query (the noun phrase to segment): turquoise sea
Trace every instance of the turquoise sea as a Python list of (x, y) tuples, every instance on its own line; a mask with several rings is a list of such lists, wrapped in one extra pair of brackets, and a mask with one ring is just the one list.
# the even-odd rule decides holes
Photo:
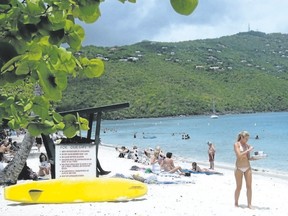
[[(247, 130), (250, 134), (249, 143), (254, 147), (255, 151), (264, 151), (268, 156), (267, 158), (251, 162), (253, 168), (261, 170), (274, 171), (281, 173), (288, 173), (288, 168), (287, 164), (288, 160), (288, 112), (278, 112), (276, 113), (265, 113), (243, 114), (220, 115), (218, 119), (211, 119), (210, 116), (191, 116), (159, 118), (138, 119), (118, 120), (102, 120), (100, 137), (102, 143), (117, 146), (126, 146), (131, 148), (134, 145), (141, 149), (159, 146), (166, 152), (170, 151), (176, 156), (183, 158), (188, 161), (208, 162), (207, 151), (207, 141), (214, 142), (216, 149), (215, 167), (218, 164), (234, 167), (235, 156), (233, 148), (238, 133), (243, 130)], [(189, 134), (190, 139), (181, 139), (184, 133)], [(258, 135), (259, 139), (254, 139)]]

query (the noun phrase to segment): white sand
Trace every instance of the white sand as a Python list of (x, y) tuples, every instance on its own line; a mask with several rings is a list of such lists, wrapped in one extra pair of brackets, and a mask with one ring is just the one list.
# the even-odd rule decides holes
[[(195, 174), (190, 177), (181, 177), (184, 179), (192, 181), (196, 184), (162, 184), (158, 185), (152, 184), (148, 184), (148, 194), (138, 199), (125, 202), (74, 203), (70, 204), (25, 204), (4, 200), (4, 189), (0, 185), (0, 209), (1, 215), (56, 216), (67, 215), (71, 216), (88, 215), (114, 215), (133, 215), (150, 216), (155, 215), (159, 216), (164, 215), (195, 215), (208, 216), (217, 215), (221, 216), (225, 215), (268, 216), (276, 215), (279, 216), (288, 215), (288, 205), (286, 204), (288, 196), (288, 179), (283, 177), (277, 177), (266, 173), (254, 172), (253, 179), (253, 199), (252, 203), (255, 209), (253, 210), (248, 209), (246, 203), (246, 191), (244, 183), (239, 202), (240, 207), (234, 207), (234, 199), (235, 181), (232, 169), (225, 169), (217, 167), (217, 160), (216, 163), (216, 170), (225, 174), (223, 176), (217, 175), (213, 175)], [(136, 165), (142, 167), (143, 165), (128, 159), (118, 158), (118, 154), (112, 147), (99, 146), (99, 157), (102, 167), (113, 172), (104, 178), (110, 177), (118, 173), (127, 173), (131, 166)], [(37, 172), (38, 160), (37, 156), (28, 158), (27, 164)], [(181, 164), (183, 168), (189, 168), (191, 164)]]

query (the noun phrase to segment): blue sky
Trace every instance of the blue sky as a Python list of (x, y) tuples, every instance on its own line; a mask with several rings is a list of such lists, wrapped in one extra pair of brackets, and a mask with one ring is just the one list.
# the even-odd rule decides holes
[(192, 14), (188, 16), (184, 16), (176, 13), (170, 4), (170, 0), (137, 0), (136, 4), (127, 2), (123, 4), (117, 0), (106, 0), (100, 4), (101, 16), (95, 24), (80, 24), (85, 27), (86, 35), (83, 45), (110, 46), (115, 46), (130, 45), (145, 40), (167, 42), (173, 42), (220, 37), (248, 31), (248, 26), (252, 30), (268, 33), (288, 33), (288, 15), (287, 11), (288, 5), (288, 0), (199, 0), (198, 6)]

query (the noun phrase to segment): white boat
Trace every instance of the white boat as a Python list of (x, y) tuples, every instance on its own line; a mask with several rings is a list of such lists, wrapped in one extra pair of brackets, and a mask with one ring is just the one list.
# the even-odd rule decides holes
[(212, 109), (213, 113), (210, 117), (212, 119), (218, 119), (218, 115), (214, 114), (216, 113), (215, 108), (215, 102), (213, 99), (213, 109), (212, 107), (213, 111)]
[(214, 114), (213, 114), (209, 117), (212, 119), (218, 119), (218, 115)]

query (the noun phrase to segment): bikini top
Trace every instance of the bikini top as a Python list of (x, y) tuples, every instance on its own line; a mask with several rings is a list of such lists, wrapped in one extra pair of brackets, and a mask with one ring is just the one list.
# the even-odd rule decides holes
[(247, 146), (243, 148), (243, 147), (240, 143), (240, 152), (243, 152), (247, 150)]

